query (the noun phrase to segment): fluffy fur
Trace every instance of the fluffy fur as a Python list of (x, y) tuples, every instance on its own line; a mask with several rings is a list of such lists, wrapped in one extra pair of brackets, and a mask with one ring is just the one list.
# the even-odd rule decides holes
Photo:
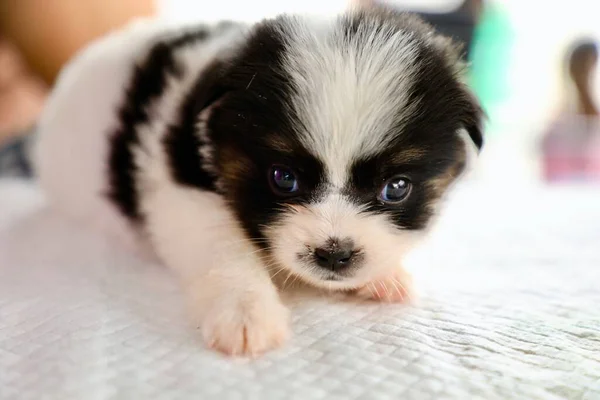
[[(474, 148), (481, 148), (481, 110), (462, 81), (458, 49), (414, 16), (381, 9), (354, 10), (335, 18), (281, 17), (250, 26), (227, 23), (211, 26), (171, 27), (139, 23), (93, 44), (73, 61), (62, 74), (41, 121), (37, 153), (39, 179), (54, 205), (75, 218), (109, 233), (134, 246), (147, 242), (159, 258), (180, 275), (189, 297), (193, 316), (200, 325), (207, 345), (232, 354), (259, 353), (280, 345), (288, 335), (288, 311), (280, 301), (276, 282), (281, 278), (297, 277), (310, 284), (332, 290), (351, 291), (361, 296), (393, 301), (409, 296), (409, 276), (401, 267), (402, 258), (427, 231), (441, 198), (464, 170)], [(404, 186), (406, 197), (390, 202), (381, 192), (389, 182)], [(280, 177), (294, 192), (281, 191)]]

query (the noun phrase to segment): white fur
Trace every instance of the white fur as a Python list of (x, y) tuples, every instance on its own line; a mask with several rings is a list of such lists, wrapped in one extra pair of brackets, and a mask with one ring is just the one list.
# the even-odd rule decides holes
[(204, 339), (209, 346), (227, 353), (237, 354), (262, 352), (280, 344), (288, 335), (288, 312), (281, 302), (260, 254), (244, 234), (220, 196), (182, 187), (166, 181), (145, 194), (143, 205), (148, 217), (148, 227), (155, 249), (165, 263), (178, 272), (192, 302), (190, 307), (194, 321), (201, 324)]
[(303, 124), (298, 130), (307, 147), (320, 157), (326, 164), (330, 183), (339, 188), (346, 183), (350, 163), (359, 157), (371, 154), (386, 146), (394, 136), (390, 132), (391, 127), (401, 122), (396, 120), (397, 110), (403, 110), (403, 118), (407, 120), (418, 107), (417, 103), (408, 104), (408, 97), (414, 80), (416, 49), (413, 38), (404, 31), (393, 33), (391, 26), (388, 32), (358, 32), (350, 41), (342, 36), (342, 30), (335, 22), (306, 19), (296, 19), (288, 28), (293, 33), (286, 35), (288, 54), (283, 66), (290, 75), (296, 92), (290, 106), (297, 110)]

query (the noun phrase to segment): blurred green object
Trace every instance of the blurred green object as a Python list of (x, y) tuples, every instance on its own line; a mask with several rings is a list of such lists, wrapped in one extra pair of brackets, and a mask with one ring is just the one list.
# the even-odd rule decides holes
[(497, 3), (491, 1), (485, 2), (479, 22), (475, 29), (469, 60), (471, 64), (469, 75), (469, 83), (480, 100), (492, 123), (494, 117), (494, 110), (497, 105), (507, 100), (510, 94), (508, 79), (512, 44), (514, 37), (508, 13)]

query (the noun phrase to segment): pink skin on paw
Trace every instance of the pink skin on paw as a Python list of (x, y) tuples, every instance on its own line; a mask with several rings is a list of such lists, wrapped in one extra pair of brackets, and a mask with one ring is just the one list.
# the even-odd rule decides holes
[(371, 282), (357, 290), (356, 294), (360, 297), (378, 301), (386, 302), (409, 303), (413, 297), (412, 290), (412, 282), (409, 274), (403, 271), (399, 272), (396, 272), (388, 277), (376, 280)]
[(219, 337), (211, 337), (205, 334), (208, 347), (229, 356), (254, 357), (258, 356), (268, 351), (281, 347), (287, 339), (289, 335), (287, 328), (271, 331), (267, 330), (263, 331), (250, 326), (245, 325), (227, 334), (223, 334)]
[(258, 301), (254, 304), (249, 300), (236, 307), (217, 307), (201, 321), (204, 340), (208, 347), (230, 356), (254, 357), (282, 346), (289, 336), (289, 312), (278, 300), (272, 301)]

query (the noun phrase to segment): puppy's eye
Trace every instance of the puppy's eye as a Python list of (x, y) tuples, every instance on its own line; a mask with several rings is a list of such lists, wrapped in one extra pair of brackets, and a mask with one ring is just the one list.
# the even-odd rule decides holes
[(297, 177), (293, 170), (288, 167), (278, 165), (272, 166), (269, 173), (271, 186), (274, 191), (279, 194), (289, 195), (298, 192), (299, 188), (298, 181)]
[(398, 203), (402, 201), (409, 195), (411, 188), (411, 184), (409, 180), (403, 177), (394, 177), (386, 182), (381, 191), (379, 195), (380, 200), (386, 203)]

